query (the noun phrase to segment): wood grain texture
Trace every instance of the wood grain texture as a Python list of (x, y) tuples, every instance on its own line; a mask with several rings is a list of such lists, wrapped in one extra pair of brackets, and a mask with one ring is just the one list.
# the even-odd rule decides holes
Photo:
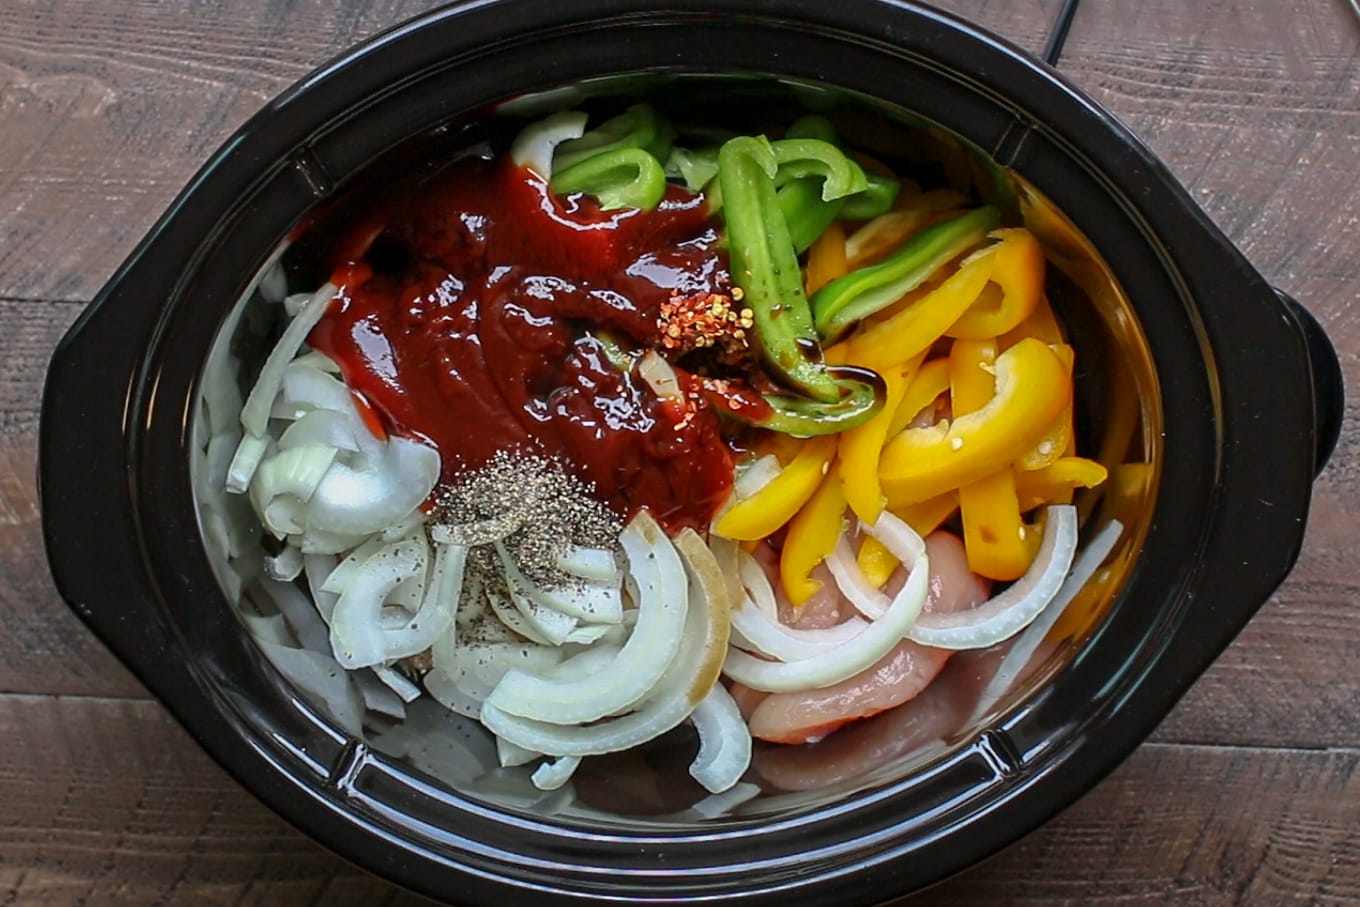
[(37, 487), (37, 429), (42, 380), (52, 348), (81, 309), (78, 304), (29, 302), (0, 299), (0, 336), (4, 354), (0, 358), (0, 654), (0, 692), (38, 692), (146, 696), (145, 691), (60, 601), (46, 568), (40, 529)]
[[(418, 905), (430, 903), (381, 883), (321, 850), (242, 792), (151, 702), (0, 695), (0, 779), (9, 793), (0, 811), (0, 891), (10, 892), (9, 904)], [(1117, 905), (1352, 904), (1360, 895), (1354, 861), (1360, 857), (1360, 750), (1273, 750), (1150, 744), (1054, 822), (970, 872), (902, 904), (906, 907), (934, 905)]]
[[(39, 397), (47, 356), (61, 334), (208, 155), (270, 96), (353, 42), (436, 4), (411, 0), (125, 0), (14, 0), (0, 4), (0, 905), (424, 904), (327, 854), (279, 821), (217, 769), (58, 601), (42, 555), (34, 478)], [(1061, 67), (1140, 134), (1266, 276), (1315, 311), (1337, 343), (1351, 392), (1342, 441), (1316, 492), (1305, 546), (1294, 574), (1142, 749), (1079, 804), (1019, 845), (909, 904), (1124, 905), (1360, 904), (1360, 627), (1353, 615), (1360, 596), (1360, 390), (1360, 184), (1354, 177), (1360, 140), (1360, 29), (1343, 0), (1085, 0)], [(940, 5), (1037, 51), (1062, 2), (1058, 0), (945, 0)]]
[[(375, 3), (282, 2), (278, 0), (87, 3), (79, 0), (0, 4), (0, 109), (7, 122), (0, 139), (0, 297), (88, 301), (210, 154), (261, 105), (320, 63), (364, 37), (440, 4), (426, 0), (392, 0)], [(1023, 46), (1038, 48), (1058, 5), (1054, 0), (982, 3), (954, 0), (943, 6), (1011, 37)]]
[(1342, 3), (1148, 1), (1084, 5), (1069, 38), (1062, 69), (1124, 120), (1164, 160), (1202, 206), (1268, 279), (1304, 303), (1326, 327), (1341, 356), (1349, 400), (1341, 443), (1314, 491), (1314, 510), (1299, 564), (1291, 576), (1231, 648), (1199, 682), (1159, 732), (1157, 739), (1310, 745), (1315, 742), (1360, 745), (1360, 635), (1353, 611), (1360, 598), (1360, 562), (1353, 554), (1360, 523), (1360, 248), (1360, 183), (1354, 176), (1360, 140), (1360, 27)]

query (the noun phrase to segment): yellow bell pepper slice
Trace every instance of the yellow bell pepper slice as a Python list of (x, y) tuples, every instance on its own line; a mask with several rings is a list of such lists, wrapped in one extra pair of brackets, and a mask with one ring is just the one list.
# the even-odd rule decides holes
[(1023, 575), (1032, 562), (1036, 549), (1031, 540), (1031, 534), (1023, 522), (1013, 472), (1008, 469), (1003, 469), (958, 490), (966, 556), (970, 571), (995, 580), (1014, 580)]
[(906, 392), (893, 414), (888, 431), (888, 437), (895, 437), (928, 406), (949, 389), (950, 377), (948, 356), (924, 363), (916, 373), (908, 387)]
[(994, 256), (986, 255), (966, 262), (960, 269), (937, 288), (891, 318), (866, 329), (852, 337), (850, 361), (875, 370), (906, 361), (927, 351), (977, 298), (987, 283), (992, 271)]
[[(893, 513), (924, 537), (935, 531), (959, 508), (957, 492), (951, 491), (934, 498), (898, 509)], [(878, 587), (883, 587), (900, 563), (887, 548), (871, 536), (866, 536), (857, 554), (857, 563), (862, 573)]]
[(1008, 466), (1037, 442), (1068, 402), (1071, 390), (1062, 360), (1044, 343), (1027, 337), (995, 359), (995, 393), (982, 409), (956, 418), (952, 424), (940, 423), (929, 427), (904, 430), (887, 442), (880, 462), (880, 478), (890, 508), (918, 502), (975, 481)]
[(810, 578), (810, 572), (831, 553), (844, 529), (846, 499), (838, 476), (830, 471), (824, 478), (811, 498), (790, 520), (780, 559), (780, 579), (786, 597), (793, 606), (801, 606), (822, 586), (821, 582)]
[(720, 519), (714, 529), (719, 535), (742, 541), (754, 541), (768, 537), (788, 522), (813, 495), (829, 470), (837, 442), (833, 435), (811, 438), (803, 443), (799, 453), (778, 475), (756, 494), (733, 505)]
[(768, 431), (763, 433), (753, 444), (753, 452), (757, 458), (766, 455), (774, 455), (783, 468), (792, 462), (803, 449), (807, 442), (803, 439), (782, 432)]
[(889, 434), (891, 422), (923, 358), (924, 353), (907, 362), (880, 372), (886, 385), (886, 405), (868, 422), (839, 435), (837, 465), (846, 501), (857, 516), (867, 524), (876, 521), (885, 503), (878, 477), (880, 456)]
[(808, 249), (808, 262), (806, 272), (806, 294), (810, 296), (823, 286), (848, 272), (846, 249), (846, 240), (844, 228), (840, 221), (833, 221)]
[(1066, 343), (1066, 337), (1062, 327), (1058, 321), (1046, 296), (1041, 296), (1038, 304), (1033, 312), (1019, 325), (999, 338), (999, 349), (1003, 351), (1025, 337), (1033, 337), (1054, 346)]
[[(1003, 467), (990, 475), (965, 485), (958, 490), (966, 555), (970, 571), (996, 580), (1013, 580), (1024, 574), (1032, 559), (1011, 470)], [(955, 418), (980, 410), (990, 401), (995, 389), (994, 375), (997, 346), (994, 339), (982, 340), (957, 340), (951, 349), (950, 358), (951, 401)]]
[(1107, 470), (1103, 465), (1093, 460), (1075, 457), (1063, 457), (1046, 467), (1036, 470), (1014, 472), (1014, 480), (1022, 511), (1026, 511), (1049, 504), (1071, 504), (1075, 488), (1095, 488), (1107, 479)]
[[(1069, 392), (1069, 400), (1062, 412), (1050, 425), (1044, 435), (1037, 444), (1017, 461), (1016, 467), (1021, 470), (1036, 470), (1050, 466), (1060, 458), (1071, 453), (1075, 446), (1074, 413), (1073, 400)], [(1051, 347), (1065, 363), (1070, 385), (1074, 364), (1074, 349), (1069, 345), (1062, 344)]]
[(933, 219), (968, 208), (971, 204), (969, 197), (952, 189), (940, 189), (912, 195), (900, 191), (896, 209), (871, 220), (859, 228), (847, 239), (846, 250), (849, 270), (854, 270), (874, 264), (885, 257), (913, 235), (931, 224)]
[(985, 294), (945, 332), (955, 338), (983, 340), (995, 338), (1014, 329), (1034, 312), (1043, 294), (1045, 263), (1043, 251), (1035, 237), (1023, 228), (994, 230), (989, 236), (1000, 241), (983, 252), (995, 258), (990, 282), (1000, 288), (999, 295)]
[(871, 536), (865, 536), (861, 544), (856, 558), (858, 567), (867, 580), (876, 587), (881, 588), (888, 580), (901, 562), (880, 542)]

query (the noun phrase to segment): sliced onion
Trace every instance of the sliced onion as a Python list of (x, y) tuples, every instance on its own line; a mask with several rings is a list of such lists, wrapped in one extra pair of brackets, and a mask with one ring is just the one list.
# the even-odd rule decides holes
[(1073, 505), (1052, 505), (1047, 508), (1043, 541), (1033, 563), (1025, 575), (1003, 592), (973, 609), (946, 614), (925, 614), (910, 628), (909, 639), (925, 645), (953, 650), (985, 648), (1009, 638), (1029, 625), (1044, 609), (1058, 592), (1070, 570), (1078, 541), (1077, 513)]
[(604, 638), (621, 625), (601, 624), (585, 624), (575, 627), (562, 641), (567, 644), (591, 645)]
[(526, 635), (552, 645), (561, 645), (578, 625), (577, 618), (544, 606), (525, 594), (523, 588), (509, 582), (507, 577), (507, 588), (514, 610), (521, 615), (534, 632)]
[(409, 703), (420, 697), (421, 689), (399, 671), (389, 666), (376, 666), (371, 669), (373, 674), (386, 686), (399, 696), (404, 703)]
[(482, 700), (468, 694), (443, 669), (435, 668), (426, 674), (422, 681), (427, 693), (444, 707), (457, 714), (476, 720), (481, 718)]
[(721, 684), (716, 684), (695, 708), (690, 717), (700, 738), (700, 749), (689, 770), (692, 777), (713, 794), (730, 789), (737, 783), (750, 765), (752, 749), (752, 738), (748, 727), (734, 699)]
[(1077, 593), (1095, 576), (1101, 565), (1113, 550), (1123, 530), (1122, 524), (1113, 520), (1089, 541), (1073, 563), (1072, 568), (1058, 592), (1042, 613), (1015, 641), (998, 666), (996, 672), (979, 698), (973, 717), (979, 717), (1000, 699), (1015, 681)]
[(239, 432), (231, 432), (212, 436), (207, 442), (203, 464), (206, 471), (203, 477), (206, 481), (206, 488), (216, 492), (224, 489), (239, 440)]
[(546, 672), (546, 676), (558, 681), (578, 680), (589, 676), (609, 666), (618, 655), (622, 646), (607, 644), (599, 644), (586, 649), (564, 660)]
[(559, 683), (515, 669), (508, 673), (489, 698), (487, 705), (508, 714), (555, 724), (572, 724), (593, 721), (627, 708), (646, 697), (675, 658), (685, 622), (687, 599), (684, 564), (662, 529), (646, 511), (640, 512), (620, 534), (620, 542), (627, 557), (629, 573), (638, 581), (640, 595), (638, 624), (610, 668), (576, 682)]
[(339, 364), (322, 352), (315, 350), (308, 350), (292, 360), (290, 365), (299, 366), (304, 366), (332, 374), (339, 374), (341, 370)]
[(335, 462), (338, 451), (334, 447), (318, 444), (307, 444), (287, 450), (282, 450), (260, 464), (251, 482), (250, 498), (258, 513), (263, 513), (272, 499), (289, 494), (305, 505), (309, 502)]
[(452, 626), (461, 591), (468, 550), (460, 546), (441, 545), (436, 547), (435, 561), (427, 587), (416, 612), (404, 626), (399, 629), (384, 631), (387, 660), (403, 658), (420, 653), (431, 647), (437, 638), (447, 633)]
[(285, 545), (278, 555), (264, 557), (264, 566), (266, 575), (275, 580), (286, 582), (290, 582), (297, 578), (302, 572), (304, 564), (302, 552), (297, 548), (291, 545)]
[(369, 711), (388, 716), (400, 720), (404, 719), (406, 714), (405, 701), (391, 686), (385, 683), (373, 672), (364, 671), (353, 674), (365, 707)]
[[(306, 555), (336, 555), (352, 550), (366, 541), (370, 537), (366, 535), (354, 535), (330, 532), (314, 527), (303, 527), (301, 531), (290, 536), (290, 540)], [(302, 520), (302, 508), (299, 501), (297, 519)]]
[(265, 528), (278, 538), (282, 539), (289, 536), (302, 534), (304, 530), (302, 524), (304, 518), (306, 505), (293, 495), (284, 494), (272, 499), (258, 514), (261, 522)]
[(299, 292), (286, 295), (281, 302), (286, 314), (291, 318), (295, 317), (307, 302), (311, 298), (312, 294), (307, 292)]
[(289, 243), (285, 240), (271, 255), (265, 266), (261, 269), (256, 278), (258, 291), (261, 297), (267, 302), (278, 303), (282, 301), (287, 294), (287, 280), (286, 273), (281, 261), (282, 254), (288, 247)]
[(426, 521), (425, 515), (416, 509), (399, 521), (379, 532), (376, 537), (385, 542), (396, 541), (413, 534), (423, 534)]
[(296, 641), (281, 614), (273, 614), (266, 617), (241, 611), (239, 615), (251, 637), (260, 642), (267, 642), (286, 647), (294, 646)]
[(321, 587), (323, 591), (339, 594), (343, 592), (353, 577), (370, 557), (385, 546), (380, 538), (370, 538), (357, 547), (353, 549), (345, 559), (341, 561), (324, 580)]
[[(809, 658), (789, 663), (765, 661), (734, 648), (730, 650), (723, 671), (731, 678), (754, 689), (769, 692), (786, 692), (822, 688), (839, 682), (867, 668), (877, 661), (901, 640), (923, 609), (929, 590), (929, 563), (923, 544), (917, 535), (921, 553), (915, 560), (903, 560), (912, 565), (906, 583), (894, 598), (885, 614), (842, 645)], [(907, 551), (912, 545), (913, 530), (886, 510), (869, 532), (881, 534), (886, 547)]]
[(651, 388), (658, 398), (683, 401), (684, 394), (675, 371), (667, 361), (653, 350), (648, 350), (637, 363), (638, 374)]
[(522, 596), (507, 598), (497, 589), (488, 588), (485, 592), (485, 598), (502, 624), (517, 634), (537, 644), (549, 646), (560, 646), (575, 628), (577, 623), (575, 619), (549, 610)]
[(516, 166), (528, 168), (547, 181), (552, 178), (552, 160), (555, 147), (563, 141), (579, 138), (584, 134), (588, 114), (577, 111), (562, 111), (525, 126), (513, 141), (510, 151), (511, 157)]
[[(746, 596), (746, 590), (740, 575), (740, 559), (741, 551), (738, 541), (714, 534), (709, 534), (708, 545), (726, 585), (728, 600), (734, 609)], [(771, 601), (773, 604), (773, 592), (771, 588)]]
[(265, 437), (272, 403), (280, 392), (287, 368), (310, 332), (326, 313), (337, 289), (334, 284), (326, 283), (313, 294), (289, 323), (268, 356), (241, 411), (241, 422), (248, 435), (260, 438)]
[(421, 442), (393, 436), (382, 447), (382, 454), (356, 466), (335, 462), (315, 490), (307, 510), (307, 525), (336, 533), (361, 534), (377, 532), (397, 522), (412, 512), (429, 496), (440, 476), (441, 458), (436, 449)]
[(540, 674), (546, 674), (561, 661), (563, 653), (560, 648), (529, 643), (477, 643), (455, 646), (452, 659), (448, 657), (450, 645), (446, 642), (436, 646), (434, 654), (437, 665), (441, 665), (464, 691), (475, 698), (484, 699), (513, 668)]
[(255, 472), (269, 450), (270, 439), (262, 436), (253, 436), (248, 434), (242, 437), (230, 462), (224, 484), (225, 490), (232, 493), (244, 493), (250, 485)]
[(260, 649), (275, 668), (302, 693), (313, 701), (322, 703), (327, 713), (348, 733), (355, 736), (362, 735), (362, 704), (350, 674), (332, 658), (319, 652), (276, 645), (268, 642), (258, 642)]
[(286, 369), (281, 393), (271, 407), (271, 418), (297, 420), (309, 412), (320, 410), (347, 413), (351, 406), (351, 396), (348, 387), (335, 376), (294, 360)]
[(385, 547), (374, 553), (352, 577), (342, 592), (333, 612), (330, 633), (331, 646), (340, 665), (351, 668), (367, 667), (388, 661), (386, 642), (380, 620), (383, 603), (390, 593), (400, 582), (425, 570), (425, 553), (422, 545), (412, 538)]
[(575, 577), (600, 583), (618, 583), (621, 579), (621, 572), (612, 551), (605, 549), (591, 548), (569, 545), (556, 560), (555, 566), (563, 572)]
[(329, 625), (338, 593), (325, 591), (323, 585), (339, 563), (333, 553), (303, 553), (304, 572), (312, 601), (325, 622)]
[(527, 764), (541, 758), (543, 754), (520, 747), (501, 738), (496, 738), (497, 757), (500, 765), (505, 768), (514, 767)]
[(566, 586), (556, 589), (546, 589), (535, 584), (523, 574), (503, 543), (495, 542), (495, 548), (500, 559), (512, 598), (517, 594), (525, 596), (547, 609), (585, 621), (597, 623), (618, 623), (622, 618), (622, 600), (619, 588), (600, 584), (583, 584), (579, 586)]
[(729, 789), (709, 796), (694, 805), (691, 810), (702, 818), (714, 819), (728, 814), (737, 807), (760, 795), (761, 790), (758, 785), (750, 783), (738, 783)]
[[(625, 750), (665, 733), (685, 720), (716, 685), (729, 628), (726, 594), (714, 560), (697, 534), (688, 529), (675, 539), (675, 547), (684, 554), (689, 580), (689, 605), (685, 610), (680, 649), (651, 694), (638, 704), (634, 711), (591, 724), (566, 725), (509, 715), (497, 707), (500, 686), (482, 707), (482, 722), (495, 734), (526, 748), (552, 755), (586, 756)], [(630, 642), (609, 667), (610, 671), (625, 657)], [(647, 617), (645, 610), (639, 618), (639, 627)]]
[(313, 606), (304, 593), (292, 583), (280, 582), (259, 575), (255, 580), (255, 588), (261, 593), (276, 607), (302, 647), (309, 650), (329, 654), (328, 636), (326, 626)]
[(309, 444), (323, 445), (342, 450), (358, 452), (360, 448), (355, 432), (355, 425), (347, 414), (325, 409), (316, 409), (304, 414), (285, 429), (279, 439), (279, 448), (285, 450)]
[(733, 494), (739, 501), (752, 497), (780, 475), (782, 468), (776, 456), (768, 454), (759, 458), (738, 472), (734, 481)]
[(843, 596), (862, 614), (871, 620), (881, 617), (888, 607), (890, 598), (869, 581), (860, 568), (847, 536), (842, 534), (831, 554), (825, 561)]
[(546, 762), (538, 767), (531, 775), (531, 779), (534, 785), (541, 790), (547, 791), (556, 790), (566, 784), (579, 766), (581, 761), (580, 757), (562, 757), (550, 762)]
[(741, 639), (733, 644), (748, 651), (756, 651), (783, 662), (801, 661), (835, 649), (859, 635), (868, 625), (863, 619), (855, 618), (830, 627), (815, 629), (803, 629), (786, 626), (755, 601), (768, 597), (770, 610), (774, 608), (774, 594), (764, 570), (751, 555), (741, 552), (741, 576), (750, 593), (732, 612), (733, 628)]

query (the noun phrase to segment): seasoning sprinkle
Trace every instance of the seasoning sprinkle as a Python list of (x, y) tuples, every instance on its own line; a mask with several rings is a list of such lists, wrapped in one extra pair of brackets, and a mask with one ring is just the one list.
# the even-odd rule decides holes
[(434, 527), (444, 527), (449, 536), (475, 545), (467, 565), (493, 583), (501, 570), (488, 543), (502, 541), (523, 573), (534, 583), (551, 589), (571, 584), (574, 580), (557, 569), (556, 562), (569, 545), (614, 549), (622, 526), (621, 518), (594, 497), (594, 486), (567, 473), (560, 462), (555, 459), (502, 451), (481, 468), (463, 474), (437, 497), (432, 519)]

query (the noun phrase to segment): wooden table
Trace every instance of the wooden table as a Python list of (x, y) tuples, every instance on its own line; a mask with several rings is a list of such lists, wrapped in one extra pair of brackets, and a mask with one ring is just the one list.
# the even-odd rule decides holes
[[(3, 0), (0, 13), (0, 904), (409, 905), (422, 902), (338, 860), (273, 816), (219, 770), (62, 604), (44, 562), (34, 481), (40, 388), (52, 346), (204, 159), (257, 107), (334, 52), (432, 5), (414, 0), (162, 0)], [(1103, 784), (1053, 822), (994, 859), (912, 902), (922, 904), (1354, 904), (1360, 900), (1360, 560), (1352, 551), (1360, 531), (1360, 434), (1353, 402), (1336, 456), (1316, 487), (1306, 544), (1295, 573), (1146, 744)], [(1087, 0), (1077, 17), (1060, 67), (1141, 134), (1267, 277), (1311, 307), (1331, 333), (1360, 401), (1360, 153), (1360, 24), (1343, 0)], [(949, 0), (949, 8), (1037, 51), (1058, 11), (1059, 0)]]

